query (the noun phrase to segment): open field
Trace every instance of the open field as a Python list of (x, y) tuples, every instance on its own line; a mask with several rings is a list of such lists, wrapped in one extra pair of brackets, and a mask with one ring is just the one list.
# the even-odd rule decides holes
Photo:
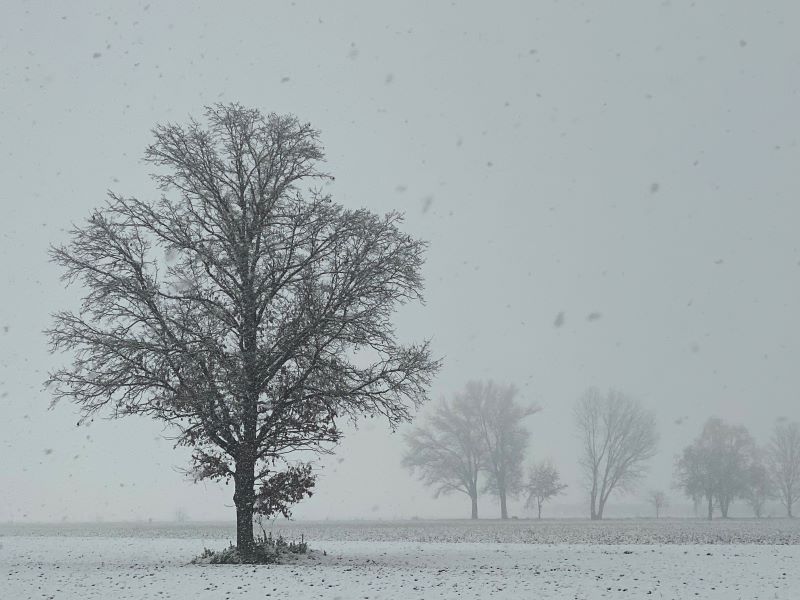
[[(326, 598), (616, 598), (797, 598), (800, 588), (798, 525), (783, 520), (770, 522), (618, 521), (597, 524), (580, 521), (510, 522), (485, 521), (476, 524), (460, 521), (377, 523), (299, 523), (275, 525), (286, 534), (304, 534), (316, 550), (295, 564), (272, 566), (197, 566), (186, 563), (205, 546), (220, 548), (233, 532), (229, 524), (131, 525), (5, 525), (0, 528), (0, 571), (4, 579), (3, 598), (129, 599), (168, 598)], [(714, 537), (717, 543), (691, 544), (685, 540)], [(517, 536), (529, 543), (508, 542)]]
[[(269, 531), (291, 538), (303, 537), (311, 541), (397, 541), (441, 543), (617, 544), (800, 544), (800, 519), (737, 519), (708, 521), (700, 519), (627, 519), (592, 521), (580, 519), (536, 520), (504, 520), (481, 520), (341, 521), (276, 521), (265, 527)], [(226, 541), (235, 538), (235, 525), (229, 522), (191, 523), (0, 524), (0, 536), (36, 536), (170, 538), (191, 538)]]

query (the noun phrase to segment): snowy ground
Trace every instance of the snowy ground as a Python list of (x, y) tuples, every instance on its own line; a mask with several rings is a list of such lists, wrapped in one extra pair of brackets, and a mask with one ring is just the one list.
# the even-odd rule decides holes
[[(292, 538), (304, 537), (313, 541), (382, 541), (565, 544), (800, 544), (800, 519), (765, 519), (739, 519), (707, 521), (703, 519), (631, 519), (591, 521), (585, 519), (531, 520), (477, 520), (349, 521), (276, 521), (268, 526), (269, 531)], [(204, 538), (210, 546), (235, 537), (235, 527), (231, 522), (220, 523), (165, 523), (23, 524), (0, 524), (0, 536), (44, 536), (180, 538)]]
[[(68, 535), (55, 535), (55, 526), (35, 528), (0, 526), (0, 598), (146, 599), (265, 598), (543, 598), (782, 598), (800, 598), (800, 545), (781, 545), (768, 542), (765, 535), (773, 531), (766, 523), (734, 522), (719, 527), (726, 533), (740, 527), (750, 536), (759, 528), (765, 531), (760, 544), (664, 544), (510, 543), (493, 541), (511, 534), (511, 524), (494, 522), (481, 523), (441, 522), (428, 524), (434, 536), (461, 538), (465, 531), (482, 532), (486, 541), (456, 543), (407, 540), (427, 524), (361, 524), (361, 531), (387, 535), (393, 530), (396, 541), (353, 540), (355, 524), (327, 524), (328, 540), (311, 539), (317, 551), (298, 564), (277, 566), (198, 566), (185, 564), (205, 546), (224, 547), (221, 527), (192, 525), (136, 528), (116, 526), (60, 528)], [(684, 534), (701, 523), (614, 522), (602, 525), (559, 521), (546, 524), (514, 523), (518, 528), (545, 527), (547, 532), (563, 526), (567, 538), (579, 531), (631, 531), (651, 528)], [(794, 523), (781, 521), (787, 530), (796, 530)], [(326, 525), (314, 524), (322, 532)]]

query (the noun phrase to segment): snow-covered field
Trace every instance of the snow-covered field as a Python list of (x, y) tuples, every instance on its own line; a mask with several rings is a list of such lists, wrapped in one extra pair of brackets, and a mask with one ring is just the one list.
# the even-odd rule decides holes
[[(707, 521), (703, 519), (610, 519), (593, 522), (585, 519), (529, 520), (488, 520), (332, 521), (293, 521), (279, 520), (271, 523), (268, 528), (271, 532), (291, 538), (304, 537), (313, 541), (384, 541), (565, 544), (800, 544), (800, 519), (765, 519), (739, 519)], [(182, 538), (203, 538), (211, 546), (235, 538), (235, 525), (229, 522), (212, 523), (166, 523), (0, 524), (0, 536), (36, 536)]]
[[(0, 598), (72, 598), (76, 599), (215, 598), (596, 598), (800, 598), (800, 545), (784, 543), (797, 540), (799, 528), (793, 521), (688, 522), (618, 521), (599, 524), (578, 521), (516, 522), (293, 523), (274, 526), (288, 532), (305, 534), (316, 551), (296, 564), (275, 566), (199, 566), (186, 564), (205, 547), (223, 548), (230, 533), (230, 525), (131, 526), (127, 525), (71, 526), (0, 526)], [(717, 543), (687, 544), (693, 530), (703, 532), (698, 539), (716, 531)], [(511, 543), (505, 540), (516, 535), (552, 543)], [(627, 542), (637, 531), (638, 543)], [(617, 543), (596, 543), (597, 539), (612, 540)]]

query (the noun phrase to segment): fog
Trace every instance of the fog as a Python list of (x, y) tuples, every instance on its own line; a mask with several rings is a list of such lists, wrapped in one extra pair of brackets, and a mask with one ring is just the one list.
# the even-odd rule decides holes
[[(405, 231), (430, 242), (424, 270), (426, 305), (408, 305), (395, 319), (402, 340), (429, 339), (443, 366), (430, 391), (431, 399), (450, 396), (472, 378), (517, 384), (520, 400), (543, 407), (526, 421), (532, 437), (527, 459), (552, 458), (569, 487), (549, 511), (555, 515), (586, 515), (572, 406), (587, 387), (618, 388), (655, 410), (661, 440), (640, 492), (614, 498), (608, 514), (645, 514), (644, 492), (653, 487), (669, 490), (675, 513), (692, 504), (671, 487), (675, 457), (712, 415), (745, 426), (763, 443), (777, 417), (800, 420), (798, 365), (800, 358), (800, 194), (798, 6), (791, 2), (628, 2), (393, 3), (234, 3), (213, 7), (155, 3), (7, 2), (0, 28), (0, 283), (0, 521), (170, 520), (181, 511), (192, 519), (233, 519), (232, 486), (192, 483), (182, 474), (189, 452), (174, 448), (161, 424), (136, 417), (77, 426), (77, 409), (65, 402), (48, 411), (51, 398), (43, 386), (47, 373), (69, 357), (49, 354), (45, 334), (52, 312), (77, 305), (80, 289), (65, 289), (46, 253), (112, 191), (127, 196), (158, 197), (141, 158), (154, 124), (199, 116), (207, 103), (235, 101), (268, 112), (293, 113), (322, 131), (333, 198), (346, 206), (406, 213)], [(297, 519), (467, 517), (469, 500), (459, 494), (436, 499), (401, 466), (404, 425), (394, 435), (376, 418), (351, 427), (334, 455), (321, 458), (316, 493), (293, 510)], [(483, 495), (480, 516), (497, 517), (496, 499)], [(531, 515), (517, 499), (510, 514)]]

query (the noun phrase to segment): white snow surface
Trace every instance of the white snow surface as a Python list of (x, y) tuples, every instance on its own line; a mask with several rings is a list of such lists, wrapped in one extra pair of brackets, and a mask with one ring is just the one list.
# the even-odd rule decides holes
[[(684, 544), (510, 543), (493, 541), (490, 522), (479, 527), (488, 536), (485, 542), (385, 541), (342, 539), (310, 540), (314, 551), (293, 564), (263, 566), (225, 565), (196, 566), (187, 563), (205, 547), (220, 548), (226, 544), (218, 536), (166, 537), (161, 530), (154, 536), (80, 535), (79, 527), (67, 535), (45, 535), (45, 529), (32, 531), (0, 529), (0, 598), (107, 599), (216, 599), (313, 598), (336, 599), (546, 598), (611, 599), (621, 598), (800, 599), (800, 546), (769, 543)], [(202, 533), (202, 528), (188, 526), (172, 530)], [(336, 538), (337, 525), (328, 525), (333, 533), (326, 537)]]

